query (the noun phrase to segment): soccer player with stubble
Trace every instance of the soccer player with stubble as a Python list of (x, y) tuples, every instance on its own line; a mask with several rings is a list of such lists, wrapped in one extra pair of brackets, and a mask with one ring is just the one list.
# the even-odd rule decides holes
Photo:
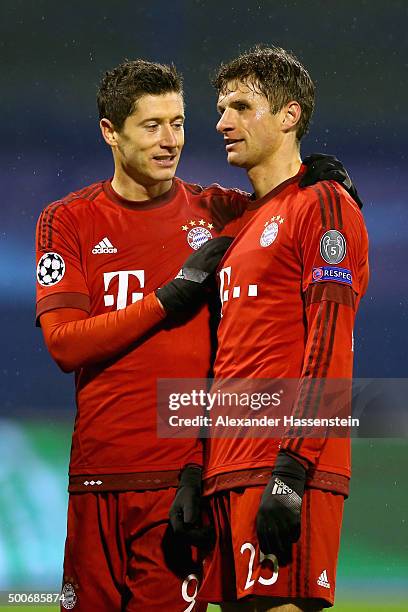
[[(314, 106), (314, 85), (305, 67), (291, 54), (280, 48), (258, 47), (221, 67), (215, 79), (220, 117), (216, 128), (223, 136), (229, 163), (245, 169), (256, 193), (243, 215), (224, 229), (226, 235), (236, 237), (219, 266), (222, 317), (218, 330), (218, 349), (214, 367), (215, 379), (279, 379), (299, 379), (299, 388), (291, 413), (299, 418), (325, 414), (321, 405), (322, 383), (308, 384), (315, 379), (351, 379), (353, 362), (353, 326), (357, 307), (368, 283), (368, 239), (363, 217), (355, 201), (334, 181), (324, 181), (306, 189), (299, 188), (305, 169), (300, 157), (300, 141), (307, 129)], [(207, 439), (204, 484), (216, 528), (216, 545), (204, 562), (204, 577), (199, 599), (221, 603), (222, 610), (273, 611), (285, 612), (314, 611), (333, 605), (337, 562), (344, 498), (348, 495), (350, 472), (350, 446), (348, 438), (295, 437), (291, 431), (281, 439), (248, 437)]]
[[(70, 458), (68, 522), (65, 552), (62, 609), (105, 612), (141, 610), (179, 612), (199, 611), (207, 605), (194, 602), (200, 575), (196, 546), (206, 545), (207, 532), (200, 524), (202, 446), (200, 440), (158, 440), (156, 433), (156, 381), (160, 378), (207, 377), (211, 353), (210, 312), (203, 304), (210, 291), (208, 280), (232, 240), (216, 236), (233, 219), (241, 216), (248, 202), (248, 195), (236, 190), (228, 190), (215, 185), (206, 188), (186, 183), (174, 176), (184, 142), (184, 113), (182, 81), (174, 67), (139, 60), (127, 61), (104, 75), (97, 94), (102, 136), (113, 152), (114, 178), (92, 184), (45, 207), (37, 223), (37, 317), (50, 353), (64, 372), (75, 372), (77, 410)], [(341, 182), (347, 181), (347, 173), (337, 160), (325, 157), (310, 160), (308, 179), (312, 182), (333, 174)], [(184, 312), (193, 309), (193, 316), (186, 322)], [(174, 279), (187, 256), (181, 273)], [(170, 506), (172, 530), (168, 520)]]

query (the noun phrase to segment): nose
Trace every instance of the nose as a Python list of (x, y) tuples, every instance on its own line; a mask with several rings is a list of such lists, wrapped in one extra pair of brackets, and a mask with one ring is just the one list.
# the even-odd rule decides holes
[(234, 129), (234, 127), (232, 121), (232, 114), (230, 111), (230, 109), (226, 109), (222, 114), (217, 124), (216, 125), (216, 130), (220, 133), (226, 133)]
[(162, 127), (161, 140), (161, 146), (169, 148), (175, 148), (177, 145), (177, 140), (176, 135), (171, 125), (163, 125)]

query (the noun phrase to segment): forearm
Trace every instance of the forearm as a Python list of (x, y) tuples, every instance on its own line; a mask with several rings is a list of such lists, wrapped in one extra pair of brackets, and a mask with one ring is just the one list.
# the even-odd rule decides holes
[(167, 316), (153, 293), (123, 309), (91, 317), (85, 312), (78, 309), (64, 308), (52, 310), (41, 315), (41, 324), (46, 344), (51, 355), (64, 372), (69, 372), (93, 364), (111, 359), (127, 349)]

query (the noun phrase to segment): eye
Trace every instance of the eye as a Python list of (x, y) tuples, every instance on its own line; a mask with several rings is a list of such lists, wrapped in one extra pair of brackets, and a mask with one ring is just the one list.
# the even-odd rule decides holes
[(249, 107), (246, 104), (242, 103), (238, 103), (236, 108), (237, 108), (238, 111), (241, 112), (247, 109)]
[(145, 125), (145, 129), (147, 129), (149, 131), (155, 131), (157, 129), (158, 125), (157, 123), (149, 123)]
[(178, 121), (178, 122), (173, 123), (173, 128), (178, 130), (182, 130), (184, 126), (184, 123), (182, 121)]

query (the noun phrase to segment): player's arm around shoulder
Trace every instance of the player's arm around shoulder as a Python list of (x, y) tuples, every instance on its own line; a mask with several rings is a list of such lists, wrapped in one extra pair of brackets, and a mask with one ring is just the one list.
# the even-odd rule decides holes
[[(231, 228), (234, 221), (240, 219), (246, 210), (250, 199), (250, 194), (235, 188), (226, 188), (215, 183), (204, 188), (202, 194), (204, 203), (212, 218), (217, 231), (222, 233), (227, 224)], [(230, 229), (228, 235), (232, 235)]]

